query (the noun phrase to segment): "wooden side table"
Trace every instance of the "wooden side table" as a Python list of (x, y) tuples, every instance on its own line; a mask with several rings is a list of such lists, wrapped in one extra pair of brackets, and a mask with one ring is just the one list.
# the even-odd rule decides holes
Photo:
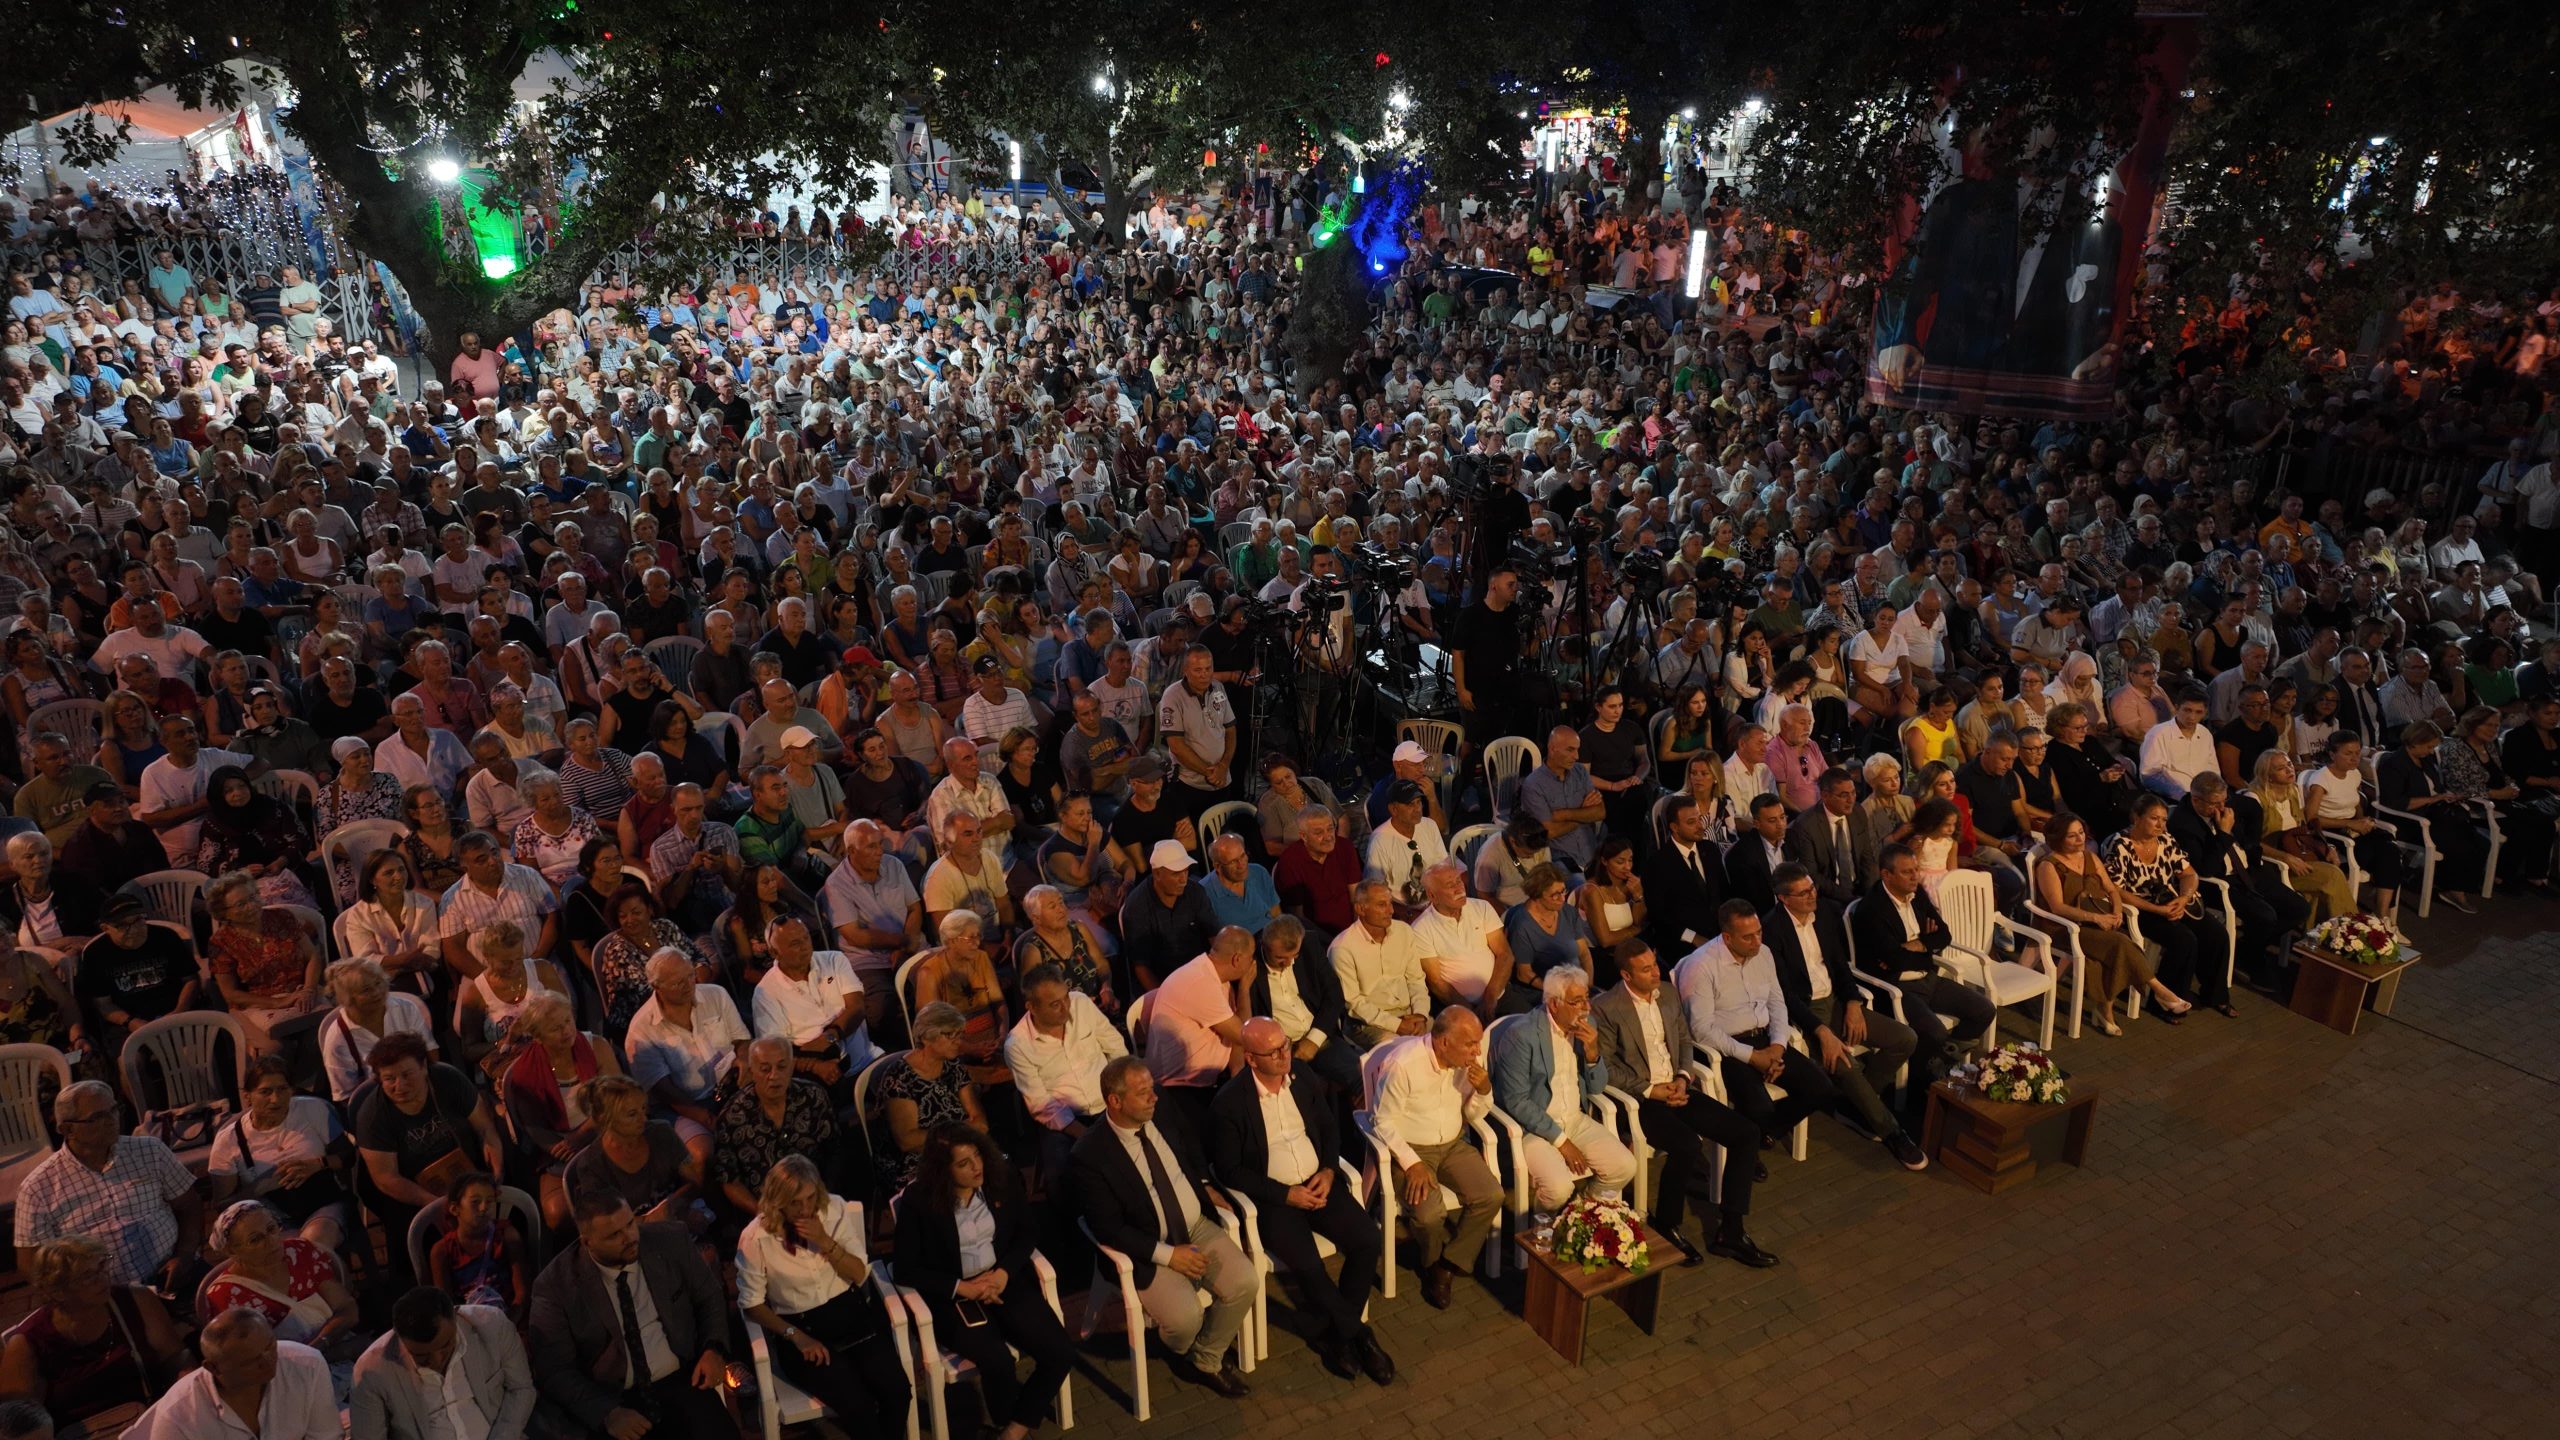
[(1622, 1308), (1647, 1335), (1655, 1331), (1665, 1276), (1684, 1258), (1669, 1242), (1648, 1229), (1644, 1231), (1651, 1263), (1641, 1276), (1616, 1265), (1587, 1273), (1578, 1265), (1556, 1261), (1550, 1249), (1522, 1245), (1528, 1259), (1523, 1315), (1535, 1333), (1570, 1364), (1582, 1364), (1590, 1302), (1603, 1297)]
[(1930, 1087), (1922, 1144), (1925, 1151), (1948, 1171), (1984, 1192), (1995, 1194), (2031, 1180), (2038, 1170), (2027, 1143), (2031, 1130), (2059, 1120), (2067, 1125), (2062, 1159), (2075, 1166), (2084, 1164), (2099, 1094), (2095, 1086), (2075, 1081), (2068, 1086), (2069, 1098), (2058, 1105), (1992, 1101), (1970, 1087), (1941, 1080)]
[(2296, 944), (2293, 953), (2299, 967), (2288, 1008), (2343, 1034), (2354, 1035), (2366, 1007), (2383, 1016), (2390, 1014), (2402, 973), (2419, 961), (2419, 953), (2404, 947), (2397, 959), (2382, 965), (2361, 965), (2306, 944)]

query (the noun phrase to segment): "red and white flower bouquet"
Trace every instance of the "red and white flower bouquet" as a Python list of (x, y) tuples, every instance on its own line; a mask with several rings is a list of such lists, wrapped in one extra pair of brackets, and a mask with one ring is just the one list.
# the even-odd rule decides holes
[(1554, 1216), (1552, 1231), (1552, 1254), (1559, 1262), (1579, 1265), (1587, 1274), (1615, 1264), (1634, 1274), (1642, 1274), (1650, 1267), (1650, 1247), (1638, 1212), (1618, 1201), (1588, 1196), (1573, 1200)]
[(2332, 918), (2315, 927), (2306, 938), (2313, 947), (2356, 964), (2375, 965), (2388, 963), (2398, 958), (2401, 952), (2401, 943), (2386, 921), (2370, 914), (2358, 913)]

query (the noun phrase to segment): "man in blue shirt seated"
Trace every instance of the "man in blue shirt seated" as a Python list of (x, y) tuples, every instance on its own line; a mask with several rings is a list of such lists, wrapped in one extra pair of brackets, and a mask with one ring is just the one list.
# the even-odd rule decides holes
[(1257, 936), (1280, 912), (1276, 887), (1265, 867), (1250, 863), (1242, 837), (1231, 832), (1219, 835), (1209, 848), (1209, 874), (1202, 885), (1221, 926), (1234, 926)]

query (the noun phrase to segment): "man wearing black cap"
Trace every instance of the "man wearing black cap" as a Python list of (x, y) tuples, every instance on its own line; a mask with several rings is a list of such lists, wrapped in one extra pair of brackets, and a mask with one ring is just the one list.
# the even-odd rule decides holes
[(985, 745), (994, 744), (1017, 727), (1037, 729), (1037, 721), (1023, 692), (1006, 684), (1002, 662), (992, 654), (980, 657), (974, 664), (975, 689), (962, 704), (960, 719), (961, 732)]
[(141, 1025), (179, 1011), (196, 1008), (201, 982), (188, 946), (175, 931), (149, 925), (149, 908), (137, 895), (115, 894), (100, 909), (100, 934), (82, 949), (76, 976), (76, 991), (92, 1013), (94, 1033), (104, 1038), (103, 1050), (112, 1056), (130, 1032)]
[(108, 780), (92, 785), (86, 794), (88, 817), (63, 845), (59, 865), (101, 891), (114, 891), (139, 876), (168, 868), (168, 854), (155, 833), (133, 820), (129, 801), (120, 785)]

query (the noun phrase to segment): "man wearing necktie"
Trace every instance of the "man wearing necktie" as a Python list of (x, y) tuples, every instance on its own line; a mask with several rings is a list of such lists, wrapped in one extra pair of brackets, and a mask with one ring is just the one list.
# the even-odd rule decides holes
[(650, 1432), (668, 1436), (722, 1434), (733, 1424), (719, 1395), (726, 1376), (727, 1305), (719, 1281), (703, 1263), (681, 1224), (643, 1224), (620, 1194), (582, 1195), (574, 1211), (579, 1243), (550, 1262), (534, 1285), (528, 1327), (531, 1359), (543, 1403), (586, 1431), (619, 1440), (636, 1440)]
[(1823, 900), (1844, 907), (1876, 883), (1878, 839), (1872, 818), (1857, 806), (1855, 773), (1837, 766), (1825, 772), (1818, 781), (1820, 803), (1798, 816), (1791, 826), (1787, 844), (1788, 856), (1812, 875)]
[[(1253, 1266), (1217, 1222), (1210, 1191), (1200, 1177), (1208, 1173), (1190, 1135), (1166, 1111), (1160, 1124), (1155, 1084), (1142, 1058), (1125, 1055), (1104, 1065), (1101, 1080), (1107, 1124), (1090, 1126), (1076, 1144), (1068, 1167), (1068, 1186), (1097, 1243), (1127, 1255), (1146, 1315), (1176, 1360), (1176, 1372), (1227, 1398), (1241, 1398), (1250, 1390), (1226, 1352), (1235, 1344), (1259, 1281)], [(1198, 1298), (1204, 1290), (1213, 1298), (1205, 1312)]]

